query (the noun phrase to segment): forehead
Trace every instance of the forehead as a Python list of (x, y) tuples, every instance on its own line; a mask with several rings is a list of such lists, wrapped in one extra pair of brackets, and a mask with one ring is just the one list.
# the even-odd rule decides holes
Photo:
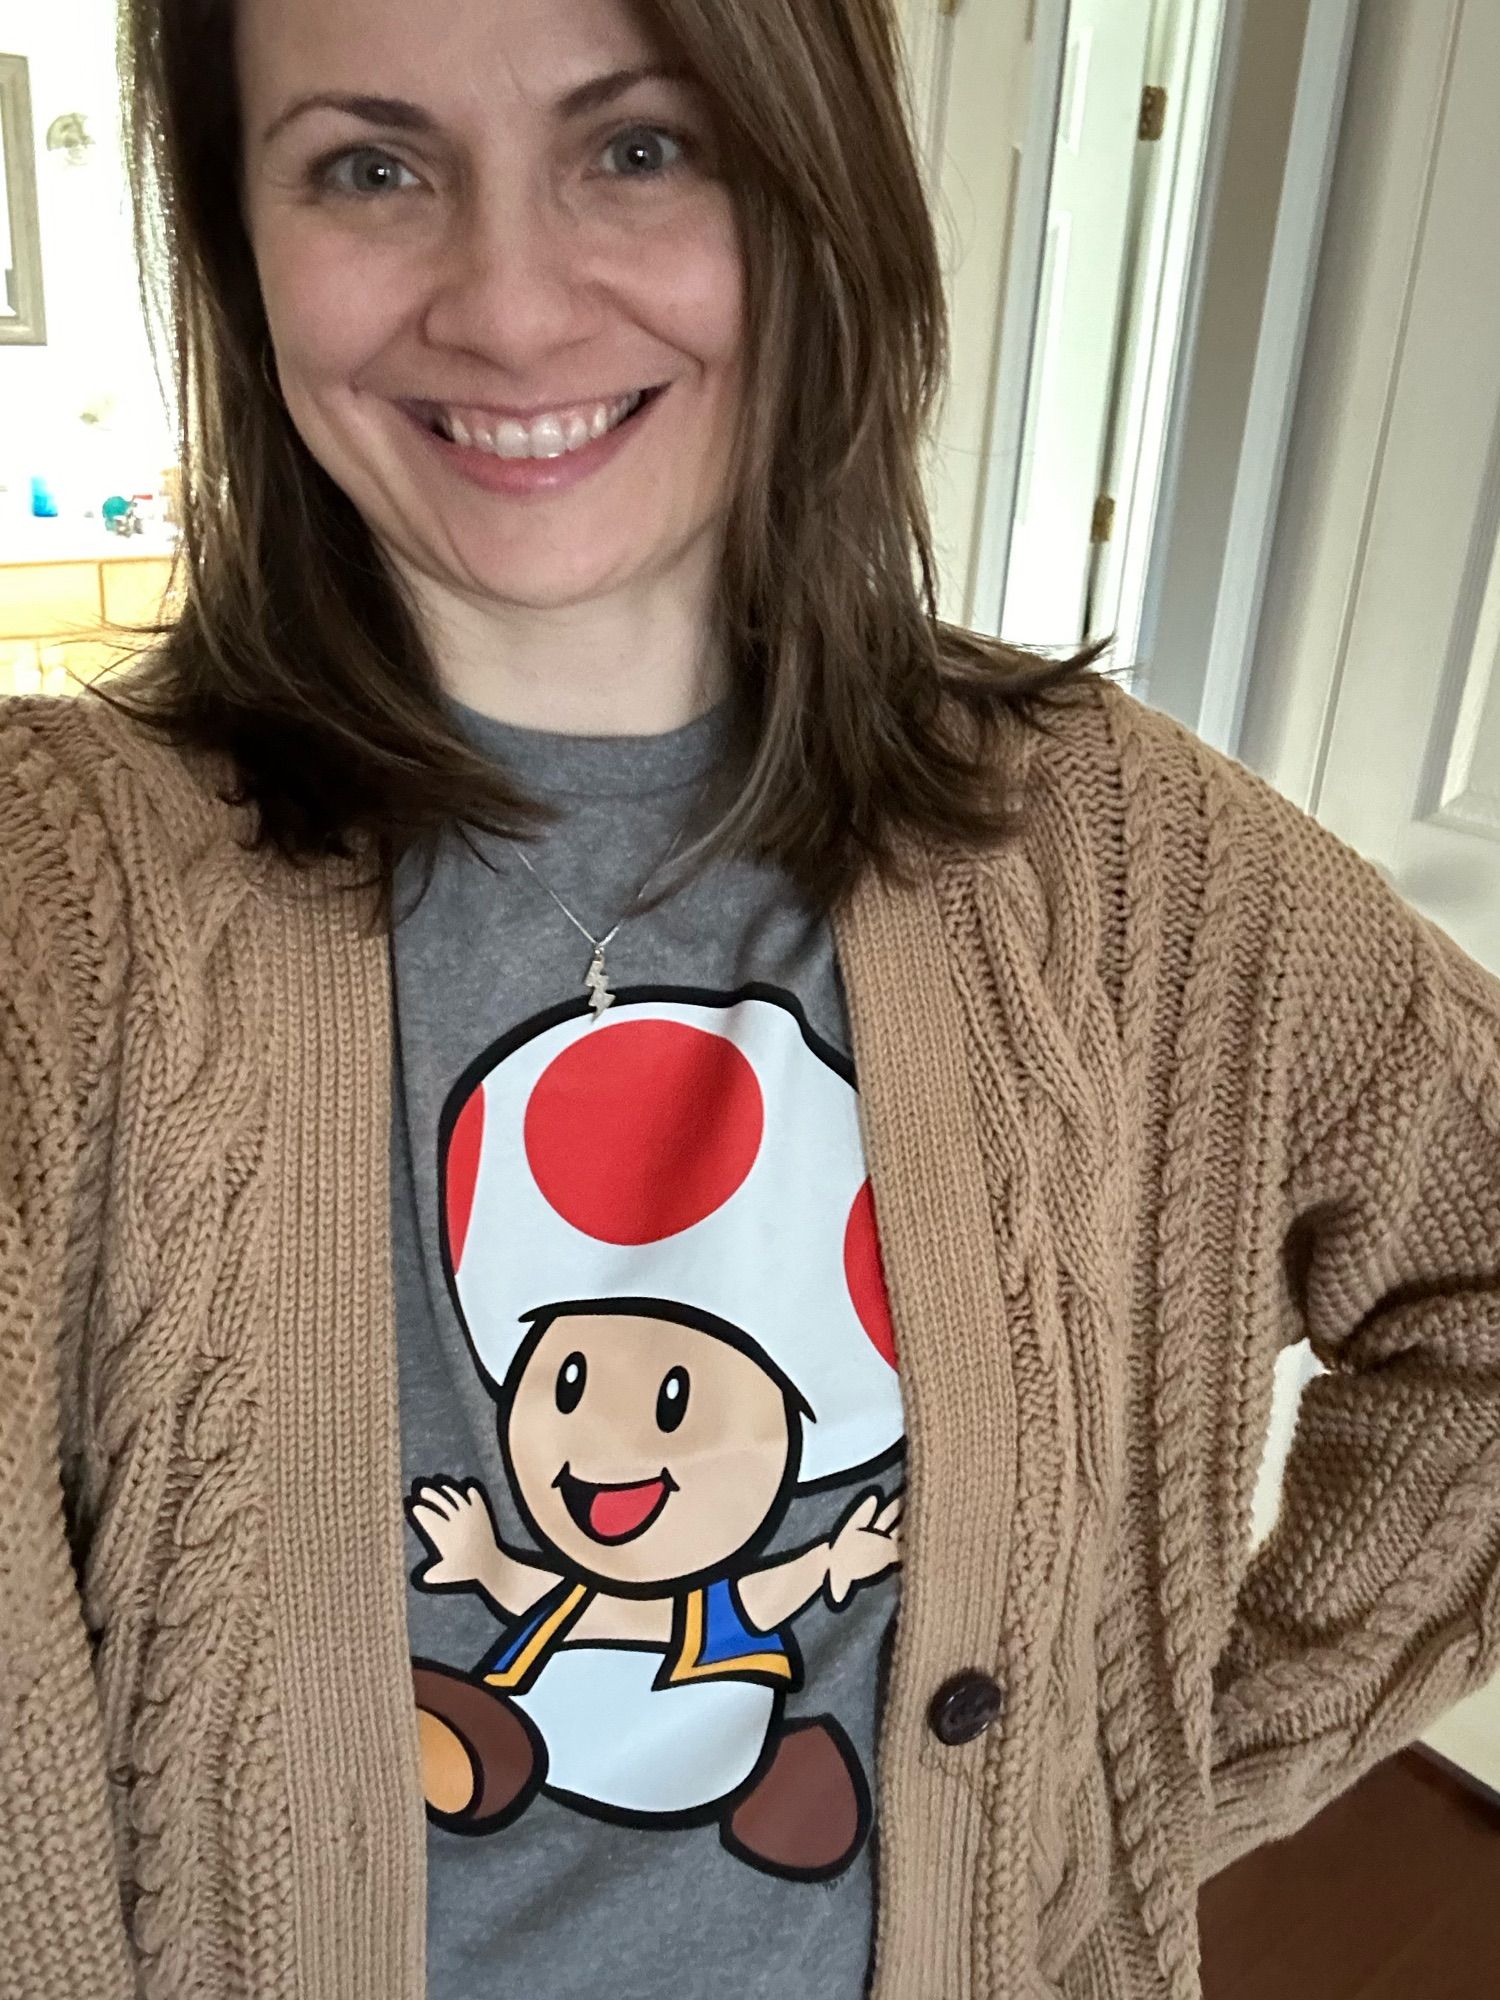
[(248, 100), (260, 103), (291, 89), (314, 87), (417, 97), (427, 105), (523, 103), (544, 107), (572, 86), (603, 72), (658, 57), (662, 52), (632, 0), (419, 0), (236, 0), (236, 43), (242, 87)]

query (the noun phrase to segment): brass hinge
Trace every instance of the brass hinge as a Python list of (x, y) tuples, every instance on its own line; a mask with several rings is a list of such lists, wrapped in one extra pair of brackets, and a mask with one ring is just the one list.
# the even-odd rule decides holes
[(1093, 511), (1090, 540), (1092, 544), (1107, 543), (1112, 539), (1116, 504), (1114, 496), (1101, 494), (1096, 500)]
[(1163, 137), (1165, 131), (1168, 96), (1166, 88), (1158, 86), (1146, 86), (1142, 93), (1138, 133), (1140, 140), (1157, 141)]

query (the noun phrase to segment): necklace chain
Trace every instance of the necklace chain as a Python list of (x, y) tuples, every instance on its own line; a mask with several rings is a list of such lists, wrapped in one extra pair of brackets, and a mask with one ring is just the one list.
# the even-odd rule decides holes
[(606, 952), (623, 927), (634, 915), (650, 884), (675, 856), (693, 816), (707, 789), (706, 784), (694, 800), (665, 855), (650, 870), (624, 912), (603, 936), (595, 936), (562, 899), (541, 874), (521, 844), (515, 844), (513, 850), (537, 883), (567, 920), (591, 944), (593, 955), (584, 983), (596, 1022), (618, 997), (608, 984)]

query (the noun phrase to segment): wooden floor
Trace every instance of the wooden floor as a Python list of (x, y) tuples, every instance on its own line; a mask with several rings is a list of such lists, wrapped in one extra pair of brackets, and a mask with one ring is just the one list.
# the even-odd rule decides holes
[(1200, 1899), (1204, 2000), (1500, 2000), (1500, 1802), (1468, 1785), (1446, 1765), (1413, 1748), (1379, 1767), (1292, 1838), (1250, 1854), (1204, 1886)]

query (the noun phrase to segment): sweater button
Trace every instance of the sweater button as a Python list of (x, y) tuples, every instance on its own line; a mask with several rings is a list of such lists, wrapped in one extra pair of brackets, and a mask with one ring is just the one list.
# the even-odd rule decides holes
[(968, 1672), (956, 1676), (944, 1683), (933, 1697), (928, 1710), (929, 1725), (938, 1739), (948, 1746), (958, 1746), (976, 1739), (992, 1726), (1000, 1716), (1004, 1703), (1002, 1689), (993, 1677), (977, 1672)]

